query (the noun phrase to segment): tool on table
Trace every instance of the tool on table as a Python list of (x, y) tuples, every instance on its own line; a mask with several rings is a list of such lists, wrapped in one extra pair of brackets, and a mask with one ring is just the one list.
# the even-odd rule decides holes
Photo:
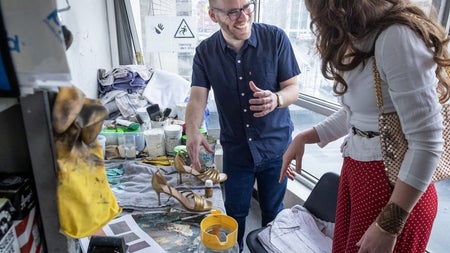
[(140, 125), (144, 124), (146, 122), (144, 122), (139, 114), (136, 114), (136, 119)]
[(171, 108), (167, 108), (163, 111), (162, 116), (163, 117), (159, 120), (163, 121), (167, 119), (171, 112)]
[[(181, 222), (191, 220), (195, 220), (200, 218), (202, 219), (210, 212), (200, 212), (202, 213), (194, 214), (189, 216), (185, 216), (180, 213), (179, 212), (179, 216), (177, 218), (167, 221), (173, 223), (177, 222)], [(180, 217), (183, 216), (185, 217)]]
[(158, 104), (153, 104), (146, 108), (146, 109), (149, 116), (152, 121), (158, 121), (162, 116), (161, 111)]
[(208, 213), (200, 213), (202, 214), (197, 214), (185, 217), (180, 218), (175, 221), (184, 221), (194, 219), (196, 218), (205, 216)]

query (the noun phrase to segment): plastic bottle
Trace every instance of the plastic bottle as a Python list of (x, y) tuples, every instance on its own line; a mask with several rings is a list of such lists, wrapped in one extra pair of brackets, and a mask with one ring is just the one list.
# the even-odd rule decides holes
[(116, 119), (116, 123), (118, 124), (126, 127), (130, 130), (136, 130), (141, 126), (137, 123), (133, 122), (127, 120), (121, 119)]
[(151, 129), (151, 120), (148, 113), (146, 109), (146, 107), (141, 107), (136, 109), (137, 116), (139, 117), (140, 121), (138, 120), (141, 125), (141, 130), (144, 131)]
[(205, 197), (207, 198), (211, 198), (213, 195), (213, 181), (209, 179), (205, 181)]
[(167, 155), (173, 156), (175, 155), (174, 150), (175, 147), (181, 144), (182, 131), (182, 127), (179, 125), (166, 125), (168, 126), (164, 126), (165, 144), (165, 150)]
[(216, 168), (219, 172), (223, 172), (223, 152), (222, 147), (219, 140), (216, 141), (215, 150), (214, 161)]
[(148, 130), (144, 131), (144, 136), (147, 147), (148, 155), (150, 157), (154, 157), (161, 156), (166, 154), (165, 149), (165, 143), (164, 130), (161, 128), (156, 128)]

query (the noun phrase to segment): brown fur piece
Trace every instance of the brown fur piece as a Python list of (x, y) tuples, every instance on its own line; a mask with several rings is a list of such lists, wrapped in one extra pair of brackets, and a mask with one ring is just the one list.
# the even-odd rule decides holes
[(53, 108), (52, 114), (53, 122), (52, 122), (54, 130), (56, 134), (61, 134), (66, 131), (69, 127), (75, 120), (83, 107), (83, 103), (85, 98), (85, 94), (80, 90), (74, 86), (68, 87), (61, 87), (57, 95)]

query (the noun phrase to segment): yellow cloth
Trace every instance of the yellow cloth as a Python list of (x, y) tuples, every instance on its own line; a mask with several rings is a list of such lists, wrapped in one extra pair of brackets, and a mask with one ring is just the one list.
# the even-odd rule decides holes
[(54, 104), (52, 115), (58, 166), (57, 177), (57, 202), (61, 232), (70, 237), (80, 238), (92, 235), (100, 229), (121, 212), (120, 208), (107, 180), (102, 147), (96, 138), (101, 130), (103, 121), (108, 114), (106, 108), (96, 99), (87, 99), (82, 91), (75, 87), (61, 87)]
[(81, 238), (91, 235), (100, 229), (121, 212), (120, 208), (106, 178), (106, 173), (104, 164), (102, 147), (97, 140), (89, 146), (79, 140), (69, 153), (64, 154), (58, 153), (58, 184), (57, 191), (59, 216), (61, 229), (64, 234), (73, 238)]

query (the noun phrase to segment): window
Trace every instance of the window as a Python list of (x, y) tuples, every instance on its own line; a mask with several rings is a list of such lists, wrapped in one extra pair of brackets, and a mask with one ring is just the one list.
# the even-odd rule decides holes
[[(337, 99), (333, 94), (332, 87), (332, 83), (324, 78), (320, 70), (321, 64), (319, 57), (315, 52), (314, 37), (309, 28), (310, 22), (309, 14), (304, 4), (304, 1), (260, 1), (260, 9), (259, 22), (276, 25), (284, 29), (290, 39), (302, 73), (299, 77), (299, 84), (301, 95), (298, 102), (294, 105), (290, 106), (291, 115), (295, 128), (293, 135), (295, 136), (300, 131), (313, 126), (321, 121), (328, 115), (339, 108), (337, 104)], [(323, 149), (319, 148), (317, 145), (307, 145), (302, 167), (302, 173), (310, 175), (317, 179), (324, 173), (328, 171), (333, 171), (339, 174), (342, 160), (339, 150), (340, 144), (339, 140), (329, 144)], [(318, 104), (326, 110), (318, 109)], [(272, 11), (275, 9), (279, 11)]]
[[(286, 5), (285, 1), (260, 1), (255, 12), (255, 22), (262, 22), (276, 25), (284, 29), (290, 38), (302, 72), (300, 76), (299, 85), (302, 93), (307, 97), (309, 102), (304, 104), (300, 99), (298, 105), (292, 105), (290, 109), (295, 128), (294, 134), (317, 123), (327, 115), (339, 108), (336, 104), (336, 98), (332, 93), (332, 84), (323, 78), (320, 69), (320, 60), (314, 50), (314, 38), (309, 28), (309, 15), (302, 0), (287, 2), (291, 5)], [(194, 46), (191, 51), (163, 50), (157, 50), (155, 43), (144, 39), (149, 37), (149, 33), (155, 33), (156, 29), (150, 19), (156, 17), (165, 22), (172, 17), (194, 17), (193, 21), (196, 23), (196, 44), (219, 29), (218, 25), (210, 20), (207, 11), (209, 4), (207, 0), (178, 1), (157, 0), (140, 0), (142, 31), (144, 61), (148, 64), (177, 73), (186, 79), (190, 81)], [(328, 145), (325, 149), (321, 149), (314, 145), (310, 145), (314, 151), (306, 154), (304, 170), (317, 179), (325, 172), (330, 170), (339, 172), (341, 161), (339, 150), (339, 142), (335, 142)], [(218, 128), (218, 119), (213, 96), (210, 96), (208, 107), (210, 114), (208, 121), (209, 128)], [(328, 108), (327, 113), (320, 111), (311, 111), (309, 105), (314, 105), (318, 99), (327, 103), (322, 103), (321, 108)], [(320, 168), (315, 168), (319, 159), (333, 162), (320, 165)], [(282, 13), (271, 11), (274, 9), (279, 9)], [(330, 159), (322, 159), (326, 156)]]

